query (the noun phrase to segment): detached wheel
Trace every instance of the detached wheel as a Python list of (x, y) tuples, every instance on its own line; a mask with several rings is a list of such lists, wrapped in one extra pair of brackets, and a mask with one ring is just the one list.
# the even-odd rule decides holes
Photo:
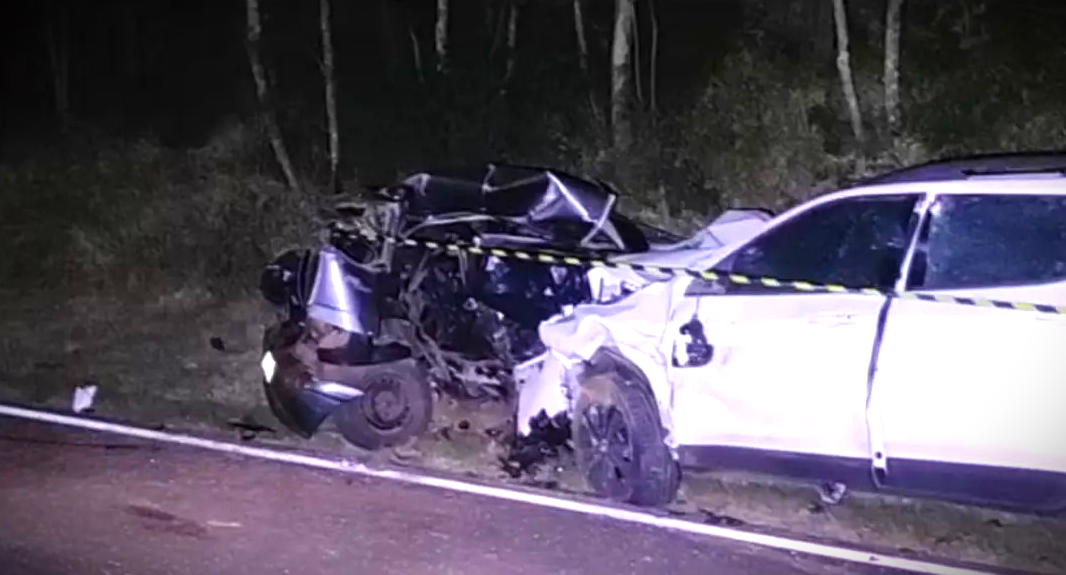
[(364, 395), (340, 406), (334, 414), (334, 422), (343, 437), (349, 442), (364, 449), (373, 450), (398, 445), (425, 432), (432, 417), (432, 392), (428, 383), (416, 365), (385, 365), (374, 369), (368, 373), (361, 386), (364, 390)]
[(581, 472), (590, 488), (598, 495), (612, 500), (644, 506), (663, 506), (672, 501), (680, 485), (680, 471), (664, 441), (664, 434), (656, 405), (651, 393), (642, 383), (625, 381), (618, 373), (597, 374), (583, 382), (578, 394), (573, 430), (575, 448)]

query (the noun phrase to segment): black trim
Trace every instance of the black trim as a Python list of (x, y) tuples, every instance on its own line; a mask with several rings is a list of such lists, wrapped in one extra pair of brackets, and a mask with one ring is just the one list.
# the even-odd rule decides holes
[(878, 492), (939, 500), (1041, 514), (1057, 514), (1066, 512), (1066, 474), (1044, 471), (990, 466), (889, 458), (888, 483), (880, 488), (874, 484), (868, 459), (711, 445), (686, 445), (678, 448), (679, 463), (685, 468), (711, 470), (739, 470), (812, 482), (834, 481), (846, 484), (850, 489), (865, 492)]
[[(884, 302), (879, 312), (867, 375), (867, 391), (866, 406), (868, 407), (876, 380), (879, 356), (893, 298), (887, 297)], [(871, 465), (871, 479), (876, 486), (881, 486), (886, 479), (881, 472)], [(880, 460), (886, 455), (879, 451), (871, 454), (875, 460)], [(867, 419), (866, 426), (869, 430), (870, 423)]]

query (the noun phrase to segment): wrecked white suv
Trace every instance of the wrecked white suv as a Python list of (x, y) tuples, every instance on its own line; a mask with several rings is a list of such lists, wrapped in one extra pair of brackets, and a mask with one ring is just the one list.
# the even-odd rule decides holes
[(520, 373), (519, 434), (528, 433), (531, 416), (568, 412), (578, 459), (590, 487), (603, 496), (643, 505), (661, 505), (674, 499), (682, 468), (735, 469), (792, 477), (842, 489), (849, 487), (1039, 511), (1066, 510), (1066, 160), (1066, 155), (992, 156), (928, 164), (894, 172), (814, 200), (776, 216), (757, 236), (720, 251), (708, 267), (720, 273), (874, 289), (826, 290), (804, 284), (773, 288), (762, 282), (712, 281), (684, 276), (646, 286), (610, 304), (588, 304), (541, 324), (540, 336), (550, 351)]

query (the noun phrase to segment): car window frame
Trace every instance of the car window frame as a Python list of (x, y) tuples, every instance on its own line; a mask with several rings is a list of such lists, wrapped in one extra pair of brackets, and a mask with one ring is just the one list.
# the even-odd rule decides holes
[[(786, 213), (779, 221), (773, 223), (756, 235), (736, 247), (718, 260), (710, 270), (721, 276), (728, 276), (733, 273), (732, 267), (738, 254), (791, 222), (816, 210), (847, 202), (877, 199), (899, 198), (906, 196), (915, 196), (915, 202), (906, 233), (907, 241), (901, 260), (896, 281), (891, 289), (896, 290), (907, 281), (920, 230), (934, 198), (926, 191), (919, 189), (902, 189), (870, 194), (851, 194), (808, 202), (790, 214)], [(764, 286), (757, 282), (744, 284), (735, 283), (728, 280), (711, 280), (703, 278), (694, 278), (686, 288), (683, 295), (693, 297), (712, 295), (784, 295), (803, 294), (816, 295), (826, 293), (819, 290), (797, 292), (793, 290)], [(851, 288), (867, 288), (873, 286), (845, 286)], [(788, 278), (772, 278), (782, 280)]]
[(1048, 286), (1066, 283), (1066, 275), (1058, 279), (1043, 281), (1015, 282), (951, 287), (938, 287), (934, 288), (914, 285), (915, 267), (920, 256), (926, 271), (920, 276), (924, 279), (928, 269), (929, 236), (935, 215), (935, 208), (948, 197), (1007, 197), (1028, 196), (1048, 198), (1057, 197), (1066, 202), (1066, 195), (1042, 192), (1000, 192), (971, 192), (961, 191), (957, 193), (942, 193), (931, 195), (927, 208), (923, 211), (922, 218), (913, 246), (914, 258), (908, 262), (903, 289), (907, 291), (935, 293), (946, 292), (998, 290)]

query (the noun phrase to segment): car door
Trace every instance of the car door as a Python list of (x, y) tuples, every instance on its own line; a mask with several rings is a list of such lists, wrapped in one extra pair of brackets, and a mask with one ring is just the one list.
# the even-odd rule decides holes
[[(868, 373), (880, 313), (887, 298), (874, 295), (774, 288), (751, 284), (694, 281), (674, 313), (672, 325), (689, 326), (688, 335), (680, 334), (676, 362), (669, 373), (675, 389), (675, 435), (681, 444), (726, 447), (759, 452), (760, 457), (768, 452), (857, 459), (861, 463), (868, 461), (869, 449), (865, 419)], [(772, 226), (722, 261), (718, 269), (729, 273), (859, 287), (891, 287), (898, 277), (917, 221), (915, 213), (921, 193), (842, 198), (819, 203)], [(700, 326), (711, 356), (705, 363), (686, 361), (694, 325)]]
[[(883, 444), (884, 486), (980, 501), (1041, 506), (1066, 504), (1062, 472), (1066, 474), (1066, 416), (1066, 323), (1061, 315), (997, 308), (900, 299), (891, 303), (874, 380), (874, 400), (880, 421), (875, 423)], [(1066, 305), (1066, 195), (985, 194), (946, 194), (935, 199), (922, 226), (907, 283), (908, 290), (973, 298)]]

